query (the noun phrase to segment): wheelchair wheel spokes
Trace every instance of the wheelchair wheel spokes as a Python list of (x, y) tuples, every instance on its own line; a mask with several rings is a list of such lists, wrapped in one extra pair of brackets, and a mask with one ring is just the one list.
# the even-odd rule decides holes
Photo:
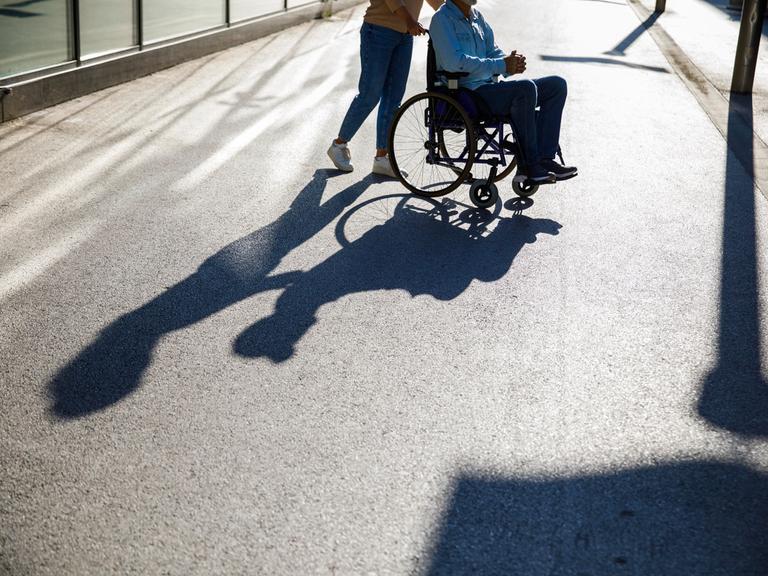
[(475, 150), (475, 143), (469, 118), (459, 104), (452, 97), (435, 93), (424, 93), (413, 97), (403, 104), (393, 120), (389, 140), (389, 150), (392, 164), (401, 183), (412, 192), (418, 195), (434, 197), (446, 194), (457, 188), (466, 178), (470, 171)]

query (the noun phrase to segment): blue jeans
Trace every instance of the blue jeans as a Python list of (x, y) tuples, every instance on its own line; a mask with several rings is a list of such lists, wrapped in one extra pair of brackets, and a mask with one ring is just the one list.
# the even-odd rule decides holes
[(364, 23), (360, 31), (361, 39), (360, 55), (361, 59), (361, 72), (357, 94), (349, 107), (339, 132), (339, 138), (346, 141), (351, 140), (374, 108), (379, 105), (377, 125), (376, 148), (386, 150), (389, 129), (394, 115), (401, 103), (405, 90), (411, 62), (413, 39), (411, 35), (373, 24)]
[[(567, 85), (565, 80), (558, 76), (550, 76), (539, 79), (508, 81), (478, 87), (476, 91), (487, 104), (493, 114), (507, 116), (511, 118), (516, 138), (522, 150), (526, 165), (535, 164), (542, 160), (553, 159), (558, 151), (562, 115), (567, 95)], [(540, 112), (536, 112), (535, 107), (540, 105)]]

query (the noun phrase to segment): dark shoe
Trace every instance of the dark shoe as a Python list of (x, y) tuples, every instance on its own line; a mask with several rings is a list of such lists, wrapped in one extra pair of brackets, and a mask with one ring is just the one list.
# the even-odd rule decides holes
[(543, 168), (554, 174), (557, 180), (565, 180), (574, 177), (578, 174), (578, 169), (574, 166), (564, 166), (552, 159), (547, 160), (542, 160), (540, 163)]
[(527, 182), (531, 184), (541, 184), (552, 183), (556, 181), (556, 175), (543, 167), (542, 164), (537, 164), (527, 167), (519, 166), (517, 173), (514, 178), (514, 182)]

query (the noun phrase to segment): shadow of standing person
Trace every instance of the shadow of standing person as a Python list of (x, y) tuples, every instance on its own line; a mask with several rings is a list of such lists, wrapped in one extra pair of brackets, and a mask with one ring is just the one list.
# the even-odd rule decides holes
[(103, 409), (121, 400), (138, 388), (143, 374), (150, 363), (153, 350), (163, 335), (191, 325), (257, 293), (285, 286), (300, 277), (300, 271), (269, 276), (285, 256), (327, 226), (376, 181), (370, 175), (320, 204), (329, 178), (339, 172), (332, 170), (316, 170), (312, 179), (300, 192), (287, 211), (275, 221), (228, 245), (202, 263), (195, 273), (176, 284), (141, 307), (117, 319), (101, 331), (97, 338), (56, 374), (49, 384), (53, 415), (58, 418), (75, 418)]

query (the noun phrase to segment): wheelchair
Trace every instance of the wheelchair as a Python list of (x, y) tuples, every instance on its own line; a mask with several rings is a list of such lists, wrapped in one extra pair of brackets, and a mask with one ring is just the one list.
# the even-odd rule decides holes
[[(489, 208), (498, 201), (498, 182), (510, 175), (517, 167), (520, 149), (514, 138), (514, 132), (510, 118), (493, 115), (482, 99), (472, 91), (458, 87), (458, 80), (469, 74), (437, 70), (435, 52), (430, 38), (428, 42), (427, 75), (427, 91), (411, 97), (398, 109), (390, 128), (388, 146), (391, 163), (399, 181), (414, 194), (425, 197), (437, 197), (450, 193), (465, 183), (470, 185), (469, 198), (477, 208)], [(539, 185), (515, 179), (511, 187), (518, 196), (526, 198), (534, 194)]]

